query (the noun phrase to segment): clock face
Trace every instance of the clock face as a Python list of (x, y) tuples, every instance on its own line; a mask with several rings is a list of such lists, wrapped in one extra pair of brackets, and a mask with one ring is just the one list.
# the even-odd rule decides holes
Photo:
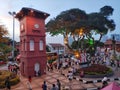
[(34, 24), (34, 26), (37, 30), (39, 28), (39, 24)]

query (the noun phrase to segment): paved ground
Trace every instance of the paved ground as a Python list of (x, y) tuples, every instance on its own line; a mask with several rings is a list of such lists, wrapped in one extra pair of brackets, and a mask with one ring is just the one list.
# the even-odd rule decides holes
[[(48, 72), (47, 74), (40, 77), (38, 77), (32, 78), (32, 84), (31, 82), (32, 88), (34, 90), (42, 90), (41, 86), (42, 86), (44, 79), (46, 81), (49, 89), (50, 89), (53, 83), (56, 83), (56, 80), (59, 79), (61, 81), (62, 85), (62, 87), (67, 87), (65, 88), (70, 87), (71, 89), (72, 90), (84, 90), (82, 89), (97, 87), (103, 85), (101, 83), (91, 84), (83, 84), (83, 82), (79, 81), (73, 79), (72, 82), (69, 82), (68, 78), (62, 75), (57, 71), (56, 70), (52, 72)], [(28, 90), (27, 85), (27, 80), (28, 82), (27, 78), (23, 77), (21, 77), (21, 81), (20, 84), (17, 85), (12, 87), (12, 90)]]
[[(61, 83), (63, 88), (66, 87), (64, 88), (72, 88), (68, 90), (98, 90), (99, 89), (95, 89), (93, 88), (101, 87), (102, 85), (102, 83), (100, 82), (86, 84), (81, 81), (80, 81), (76, 79), (73, 79), (70, 83), (67, 77), (63, 75), (61, 75), (61, 73), (57, 70), (55, 70), (53, 71), (45, 73), (47, 74), (40, 77), (36, 77), (32, 78), (31, 87), (32, 85), (32, 90), (42, 90), (41, 85), (42, 87), (43, 81), (46, 81), (48, 86), (48, 90), (50, 89), (53, 83), (56, 84), (56, 80), (59, 79)], [(13, 85), (11, 90), (29, 90), (27, 86), (28, 79), (25, 77), (21, 76), (20, 79), (21, 80), (19, 84), (14, 86)], [(113, 68), (115, 72), (115, 75), (111, 77), (108, 77), (111, 79), (116, 77), (120, 77), (120, 73), (118, 72), (120, 72), (120, 68), (117, 70), (114, 69), (116, 68)], [(89, 78), (82, 78), (82, 80), (89, 81), (98, 80), (103, 78), (97, 78), (93, 79), (91, 78), (87, 79)], [(66, 69), (62, 72), (66, 75), (68, 71), (68, 69)], [(118, 82), (120, 85), (120, 83), (119, 79), (118, 81), (115, 82)], [(0, 89), (1, 90), (6, 90), (4, 89)], [(111, 80), (109, 83), (112, 82)], [(79, 78), (78, 76), (77, 78)], [(65, 89), (67, 90), (69, 89)]]

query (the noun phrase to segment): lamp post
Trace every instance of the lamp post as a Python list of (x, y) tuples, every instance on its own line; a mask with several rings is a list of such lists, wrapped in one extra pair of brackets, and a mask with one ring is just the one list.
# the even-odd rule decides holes
[(14, 45), (15, 47), (14, 38), (14, 32), (15, 22), (15, 18), (16, 12), (8, 12), (13, 18), (13, 35), (12, 48), (12, 56), (14, 61)]
[(115, 42), (115, 37), (114, 34), (112, 38), (113, 48), (113, 55), (115, 60), (116, 55), (115, 50), (115, 46), (116, 40)]
[(58, 52), (57, 50), (58, 54), (58, 66), (60, 66), (60, 58), (59, 49), (59, 45), (58, 48)]

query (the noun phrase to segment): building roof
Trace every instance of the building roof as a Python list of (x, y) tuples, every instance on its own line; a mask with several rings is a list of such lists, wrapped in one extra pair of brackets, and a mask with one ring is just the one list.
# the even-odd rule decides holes
[(23, 7), (20, 11), (20, 12), (17, 13), (15, 17), (19, 19), (20, 20), (25, 16), (33, 16), (33, 17), (46, 19), (50, 14), (46, 13), (42, 11), (37, 10), (32, 8)]
[[(108, 39), (108, 41), (107, 39), (105, 43), (103, 44), (108, 45), (112, 44), (112, 39)], [(115, 45), (116, 44), (120, 44), (120, 41), (116, 41)]]
[(53, 47), (63, 47), (65, 46), (59, 43), (48, 43)]

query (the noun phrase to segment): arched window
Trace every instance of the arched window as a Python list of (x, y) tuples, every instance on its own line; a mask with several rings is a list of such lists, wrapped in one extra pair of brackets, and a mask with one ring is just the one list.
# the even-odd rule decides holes
[(39, 50), (43, 50), (43, 41), (41, 39), (39, 42)]
[(34, 40), (30, 40), (30, 51), (34, 51)]

